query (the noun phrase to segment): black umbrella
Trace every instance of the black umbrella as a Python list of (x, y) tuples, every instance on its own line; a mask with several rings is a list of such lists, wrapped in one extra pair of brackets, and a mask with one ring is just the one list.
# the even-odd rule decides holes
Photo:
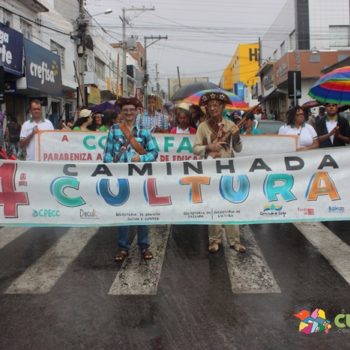
[(209, 89), (215, 89), (219, 88), (219, 86), (211, 82), (207, 81), (199, 81), (201, 82), (197, 82), (190, 84), (186, 85), (178, 89), (174, 94), (171, 99), (173, 101), (181, 100), (199, 91)]

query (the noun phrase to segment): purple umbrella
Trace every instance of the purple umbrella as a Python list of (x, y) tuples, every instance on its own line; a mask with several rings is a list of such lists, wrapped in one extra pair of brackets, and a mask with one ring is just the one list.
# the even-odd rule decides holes
[(110, 100), (112, 101), (107, 101), (100, 104), (94, 106), (89, 109), (92, 110), (93, 113), (102, 113), (107, 110), (113, 110), (119, 112), (120, 110), (120, 109), (117, 105), (115, 100)]

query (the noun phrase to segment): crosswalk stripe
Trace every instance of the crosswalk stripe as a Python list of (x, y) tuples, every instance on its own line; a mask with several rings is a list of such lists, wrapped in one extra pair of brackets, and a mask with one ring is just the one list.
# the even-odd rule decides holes
[(258, 245), (249, 226), (241, 226), (241, 237), (244, 237), (244, 242), (248, 251), (245, 254), (237, 252), (230, 248), (225, 235), (223, 235), (223, 243), (227, 267), (233, 293), (238, 294), (249, 293), (253, 294), (258, 293), (281, 293), (280, 288), (273, 275), (273, 274), (266, 261), (263, 254)]
[(71, 228), (41, 257), (10, 285), (5, 292), (5, 294), (41, 294), (48, 293), (65, 271), (73, 260), (77, 257), (89, 241), (97, 232), (96, 228)]
[(150, 240), (150, 249), (155, 257), (151, 261), (145, 262), (141, 259), (139, 250), (135, 238), (131, 248), (129, 257), (124, 262), (117, 274), (116, 278), (112, 284), (108, 293), (110, 295), (156, 295), (167, 244), (169, 233), (169, 226), (165, 225), (160, 225), (158, 226), (150, 226), (150, 230), (149, 234)]
[(1, 249), (16, 239), (20, 236), (25, 232), (29, 230), (28, 228), (18, 227), (2, 227), (4, 228), (0, 229), (0, 249)]
[(294, 223), (295, 226), (314, 247), (328, 260), (330, 264), (345, 280), (350, 285), (350, 247), (338, 237), (333, 232), (320, 222), (305, 222), (303, 223)]

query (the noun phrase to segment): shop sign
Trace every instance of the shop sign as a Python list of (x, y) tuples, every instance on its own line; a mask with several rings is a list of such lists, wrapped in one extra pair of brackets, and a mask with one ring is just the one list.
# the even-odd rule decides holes
[(59, 55), (55, 54), (48, 50), (24, 38), (25, 57), (26, 63), (26, 71), (27, 87), (36, 90), (57, 96), (62, 94), (62, 88), (61, 67)]
[(4, 67), (4, 71), (18, 76), (23, 76), (23, 67), (22, 63), (23, 59), (23, 35), (20, 33), (0, 23), (0, 65)]

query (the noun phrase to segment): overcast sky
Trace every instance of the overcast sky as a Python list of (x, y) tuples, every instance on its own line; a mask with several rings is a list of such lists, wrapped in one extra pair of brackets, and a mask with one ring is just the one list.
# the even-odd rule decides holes
[(237, 44), (244, 43), (257, 42), (259, 36), (263, 36), (287, 0), (161, 0), (147, 0), (143, 1), (119, 0), (86, 0), (87, 8), (92, 15), (101, 12), (109, 8), (113, 9), (113, 13), (108, 15), (99, 15), (94, 18), (110, 33), (108, 40), (121, 41), (122, 37), (121, 21), (119, 17), (122, 13), (122, 8), (141, 7), (155, 7), (155, 11), (132, 11), (126, 12), (132, 26), (127, 27), (127, 35), (137, 35), (142, 44), (145, 36), (168, 36), (168, 40), (162, 40), (149, 47), (147, 51), (150, 79), (155, 79), (155, 63), (158, 65), (161, 86), (167, 91), (167, 78), (177, 78), (177, 66), (179, 66), (181, 77), (206, 76), (214, 83), (218, 83), (224, 69), (227, 65), (235, 51)]

